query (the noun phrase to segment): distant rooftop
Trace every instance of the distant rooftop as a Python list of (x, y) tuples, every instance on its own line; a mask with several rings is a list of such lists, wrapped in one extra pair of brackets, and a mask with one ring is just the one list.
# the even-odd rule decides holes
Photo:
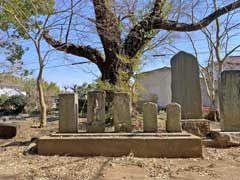
[(240, 65), (240, 56), (230, 56), (225, 60), (224, 64), (235, 65)]
[(0, 88), (8, 88), (21, 89), (23, 86), (15, 84), (4, 83), (0, 82)]
[(142, 74), (154, 73), (153, 72), (167, 70), (171, 70), (171, 68), (166, 66), (164, 66), (164, 67), (152, 70), (139, 73), (139, 74), (143, 75)]

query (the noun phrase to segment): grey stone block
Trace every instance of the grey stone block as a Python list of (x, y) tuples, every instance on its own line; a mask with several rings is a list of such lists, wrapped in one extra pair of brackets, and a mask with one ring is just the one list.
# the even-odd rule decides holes
[(221, 120), (222, 130), (225, 131), (240, 131), (240, 72), (239, 70), (236, 70), (232, 71), (226, 71), (222, 72), (221, 76), (220, 93), (220, 102), (221, 116), (222, 122)]
[(88, 100), (87, 115), (87, 132), (98, 133), (104, 132), (105, 130), (105, 105), (106, 93), (107, 92), (98, 90), (99, 91), (89, 91), (87, 96)]
[(143, 110), (144, 126), (144, 132), (156, 132), (158, 131), (157, 120), (157, 104), (149, 102), (148, 103), (144, 103), (143, 106)]
[(180, 132), (182, 131), (181, 126), (181, 122), (180, 124), (181, 118), (181, 106), (179, 104), (175, 103), (170, 103), (172, 104), (168, 104), (166, 108), (167, 112), (167, 116), (166, 127), (167, 132)]
[(105, 133), (95, 134), (84, 133), (80, 134), (76, 134), (71, 136), (62, 134), (57, 136), (55, 135), (41, 137), (38, 142), (38, 153), (42, 155), (57, 155), (80, 156), (101, 156), (112, 157), (127, 156), (130, 154), (134, 154), (135, 157), (156, 158), (195, 158), (202, 157), (202, 140), (198, 137), (190, 134), (184, 133), (139, 133)]
[(59, 94), (59, 132), (62, 133), (69, 133), (78, 132), (78, 95), (73, 93), (61, 93), (63, 94)]
[(121, 93), (116, 93), (114, 94), (113, 105), (113, 116), (115, 132), (130, 132), (131, 130), (131, 107), (130, 96), (128, 93), (124, 93), (120, 92)]

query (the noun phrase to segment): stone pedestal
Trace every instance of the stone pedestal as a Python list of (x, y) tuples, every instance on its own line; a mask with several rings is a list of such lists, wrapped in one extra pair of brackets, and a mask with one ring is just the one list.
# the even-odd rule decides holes
[(105, 91), (101, 91), (99, 90), (97, 91), (89, 91), (87, 96), (88, 100), (87, 113), (87, 132), (96, 133), (100, 133), (105, 131), (105, 103), (106, 95)]
[(120, 92), (122, 93), (116, 93), (114, 94), (113, 105), (113, 118), (114, 122), (115, 132), (130, 132), (131, 130), (131, 107), (130, 96), (128, 93), (124, 93)]
[(239, 70), (235, 70), (233, 71), (226, 71), (222, 72), (221, 76), (220, 93), (220, 106), (222, 119), (221, 124), (222, 122), (222, 127), (221, 127), (223, 131), (240, 131), (240, 72)]
[(181, 105), (182, 119), (201, 119), (202, 117), (202, 112), (201, 105), (202, 107), (201, 93), (200, 84), (199, 71), (199, 67), (197, 59), (192, 55), (185, 52), (179, 52), (178, 54), (174, 56), (171, 60), (171, 76), (172, 102), (175, 102)]
[(154, 158), (197, 158), (202, 157), (202, 141), (199, 137), (186, 133), (118, 133), (99, 133), (101, 134), (78, 133), (71, 136), (64, 134), (52, 134), (51, 136), (47, 136), (41, 137), (38, 141), (38, 154), (44, 155), (85, 156), (99, 156), (114, 157), (129, 156), (129, 154), (134, 154), (135, 157)]
[(61, 93), (63, 94), (59, 94), (59, 132), (62, 133), (74, 133), (78, 132), (78, 95), (73, 93)]
[(181, 106), (179, 104), (175, 103), (170, 103), (172, 104), (168, 104), (166, 108), (167, 110), (167, 115), (166, 128), (167, 132), (180, 132), (182, 131), (180, 122), (181, 120)]
[(188, 119), (184, 120), (181, 120), (182, 128), (184, 130), (195, 135), (202, 137), (206, 137), (210, 132), (210, 121), (205, 119)]
[(144, 132), (156, 132), (158, 131), (157, 120), (157, 104), (149, 102), (150, 103), (144, 103), (143, 106), (143, 110), (144, 126)]

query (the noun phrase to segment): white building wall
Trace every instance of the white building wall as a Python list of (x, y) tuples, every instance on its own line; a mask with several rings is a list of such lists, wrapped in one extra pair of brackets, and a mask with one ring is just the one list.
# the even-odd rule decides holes
[[(143, 73), (138, 77), (137, 81), (142, 87), (144, 89), (140, 91), (140, 97), (143, 98), (139, 100), (148, 101), (152, 101), (156, 95), (157, 99), (157, 102), (160, 107), (164, 107), (171, 102), (171, 68), (167, 67), (163, 67), (163, 68)], [(223, 71), (226, 70), (240, 70), (240, 56), (231, 56), (224, 62), (223, 67)], [(202, 79), (200, 80), (201, 90), (202, 102), (202, 106), (207, 107), (211, 106), (210, 100), (207, 94), (207, 90), (203, 80)], [(217, 68), (217, 64), (215, 64), (214, 67), (214, 74), (215, 86), (217, 89), (217, 81), (218, 77)]]
[[(159, 107), (165, 108), (167, 104), (171, 103), (171, 95), (172, 97), (171, 88), (171, 69), (166, 67), (164, 68), (147, 72), (141, 74), (137, 80), (137, 83), (139, 83), (141, 88), (140, 93), (140, 100), (143, 101), (153, 101), (155, 95), (156, 97), (157, 95), (157, 103)], [(202, 104), (205, 108), (210, 106), (210, 102), (209, 97), (208, 97), (206, 88), (202, 79), (200, 79), (201, 91), (202, 100)]]
[(148, 72), (141, 74), (139, 78), (137, 79), (137, 83), (139, 83), (142, 89), (140, 91), (140, 97), (143, 98), (139, 100), (148, 101), (152, 101), (155, 99), (154, 96), (158, 97), (157, 98), (157, 101), (158, 106), (163, 107), (164, 107), (171, 102), (171, 72), (170, 68), (164, 68), (157, 70)]

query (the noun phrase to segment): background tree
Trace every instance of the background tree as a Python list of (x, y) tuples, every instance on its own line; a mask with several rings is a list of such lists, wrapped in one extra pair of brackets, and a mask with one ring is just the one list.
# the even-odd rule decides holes
[(39, 97), (40, 107), (41, 111), (40, 120), (40, 127), (46, 126), (47, 120), (47, 109), (44, 97), (44, 93), (42, 85), (42, 76), (46, 58), (48, 57), (49, 51), (46, 53), (41, 53), (41, 46), (43, 35), (43, 30), (45, 29), (50, 16), (53, 12), (53, 8), (54, 0), (45, 0), (41, 1), (29, 0), (24, 1), (14, 0), (7, 0), (9, 1), (2, 0), (0, 6), (0, 15), (4, 23), (1, 30), (11, 29), (14, 33), (23, 38), (31, 40), (35, 48), (37, 55), (38, 55), (39, 71), (37, 79), (37, 86)]
[[(218, 89), (220, 82), (220, 77), (223, 70), (223, 64), (234, 52), (240, 48), (240, 43), (235, 44), (231, 43), (233, 39), (237, 38), (239, 36), (239, 32), (236, 30), (240, 27), (240, 23), (236, 21), (235, 16), (239, 15), (239, 11), (233, 12), (228, 13), (224, 18), (216, 18), (211, 26), (203, 28), (201, 32), (207, 43), (208, 51), (206, 63), (206, 66), (199, 64), (200, 66), (201, 77), (203, 78), (207, 93), (210, 100), (211, 106), (210, 105), (211, 110), (209, 114), (209, 118), (213, 120), (219, 120), (219, 94)], [(188, 39), (189, 38), (195, 53), (195, 55), (199, 60), (199, 51), (197, 47), (197, 42), (194, 41), (193, 36), (195, 35), (187, 34)], [(212, 0), (213, 8), (215, 10), (217, 10), (217, 0)]]
[[(39, 95), (37, 91), (36, 84), (36, 79), (25, 79), (24, 81), (24, 85), (23, 90), (26, 92), (28, 101), (27, 102), (27, 106), (26, 108), (29, 113), (30, 113), (36, 110), (40, 109), (39, 106)], [(44, 95), (46, 102), (47, 108), (48, 106), (48, 111), (50, 111), (56, 97), (60, 91), (60, 89), (55, 82), (48, 82), (43, 80), (42, 82), (43, 92), (44, 90)]]
[[(0, 63), (0, 72), (3, 73), (16, 73), (16, 71), (21, 72), (22, 72), (22, 63), (23, 65), (22, 57), (24, 53), (24, 50), (22, 46), (18, 44), (10, 37), (6, 38), (7, 34), (8, 33), (2, 33), (6, 36), (2, 37), (0, 37), (0, 56), (1, 54)], [(0, 26), (1, 28), (1, 24), (0, 22)]]

